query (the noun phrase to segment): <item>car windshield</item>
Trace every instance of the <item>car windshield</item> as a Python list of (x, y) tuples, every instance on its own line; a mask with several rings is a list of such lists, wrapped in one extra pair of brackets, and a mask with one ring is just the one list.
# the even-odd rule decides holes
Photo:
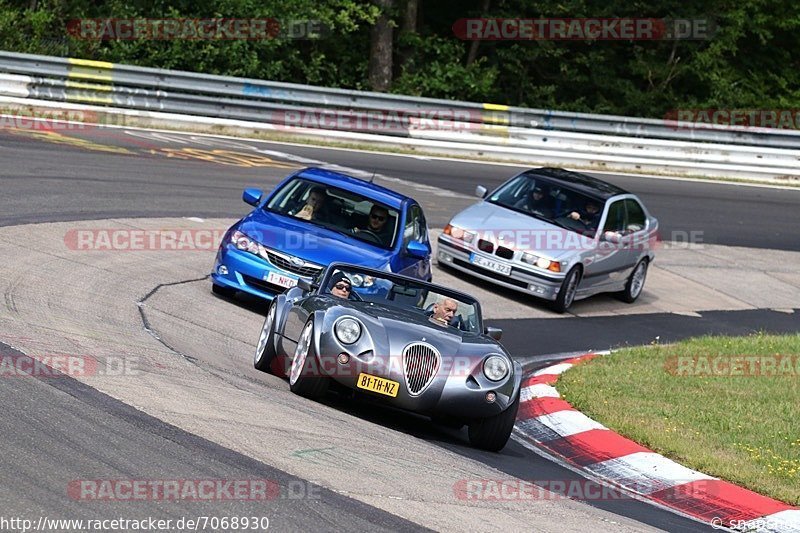
[(554, 183), (535, 175), (523, 174), (512, 179), (491, 194), (487, 201), (542, 220), (589, 237), (594, 237), (603, 211), (603, 202), (594, 199), (563, 185)]
[(398, 233), (399, 217), (397, 211), (371, 199), (349, 191), (300, 178), (295, 178), (286, 183), (272, 198), (264, 208), (268, 211), (300, 219), (344, 234), (348, 236), (379, 247), (390, 249), (394, 246)]
[(448, 329), (452, 328), (471, 333), (481, 333), (481, 319), (479, 306), (477, 301), (466, 296), (451, 292), (443, 288), (388, 274), (377, 277), (373, 272), (365, 271), (356, 267), (341, 268), (337, 268), (324, 277), (320, 293), (347, 299), (388, 305), (412, 311), (427, 318), (434, 325)]

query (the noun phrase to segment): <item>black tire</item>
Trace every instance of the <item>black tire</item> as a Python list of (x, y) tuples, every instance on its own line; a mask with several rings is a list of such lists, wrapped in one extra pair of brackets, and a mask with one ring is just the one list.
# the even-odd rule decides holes
[(576, 265), (568, 272), (563, 281), (556, 300), (550, 303), (551, 309), (559, 314), (563, 313), (572, 305), (577, 288), (580, 281), (580, 268)]
[(635, 302), (641, 294), (644, 287), (649, 264), (647, 259), (642, 259), (637, 264), (628, 279), (624, 290), (616, 293), (617, 297), (624, 302), (629, 303)]
[(264, 322), (254, 356), (254, 367), (263, 372), (269, 372), (271, 364), (276, 355), (275, 346), (275, 322), (277, 307), (274, 300), (270, 305), (267, 315)]
[(318, 399), (326, 394), (329, 384), (329, 378), (323, 374), (316, 358), (313, 340), (313, 316), (307, 322), (303, 329), (291, 362), (289, 373), (289, 380), (290, 390), (294, 393), (310, 399)]
[(234, 297), (236, 290), (231, 288), (218, 285), (212, 282), (212, 292), (217, 295), (230, 298)]
[(499, 414), (488, 418), (475, 420), (470, 424), (468, 429), (469, 439), (472, 446), (484, 450), (496, 452), (501, 450), (506, 444), (509, 439), (515, 423), (519, 404), (519, 392), (512, 403), (506, 410)]

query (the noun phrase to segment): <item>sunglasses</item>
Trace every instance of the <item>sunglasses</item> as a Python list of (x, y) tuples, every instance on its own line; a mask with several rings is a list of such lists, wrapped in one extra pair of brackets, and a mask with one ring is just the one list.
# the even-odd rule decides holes
[(351, 290), (351, 286), (344, 283), (339, 283), (334, 286), (336, 289), (349, 292)]
[(373, 214), (371, 214), (370, 217), (379, 221), (383, 221), (387, 219), (386, 218), (388, 217), (379, 215)]

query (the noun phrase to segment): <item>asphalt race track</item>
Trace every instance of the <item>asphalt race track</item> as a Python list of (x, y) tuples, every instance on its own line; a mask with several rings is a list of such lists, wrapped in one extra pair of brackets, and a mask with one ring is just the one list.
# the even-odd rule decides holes
[[(0, 242), (14, 253), (5, 257), (8, 276), (0, 319), (0, 356), (20, 356), (9, 345), (39, 344), (51, 353), (71, 353), (62, 339), (68, 337), (89, 353), (99, 349), (103, 335), (119, 335), (120, 347), (141, 351), (143, 360), (155, 365), (142, 380), (87, 381), (70, 378), (0, 380), (3, 457), (0, 461), (0, 493), (6, 515), (90, 518), (266, 515), (277, 530), (412, 530), (422, 523), (435, 529), (489, 528), (491, 517), (519, 529), (528, 516), (537, 517), (528, 530), (583, 530), (592, 524), (623, 531), (653, 528), (675, 531), (703, 530), (696, 522), (633, 500), (577, 502), (551, 501), (504, 507), (438, 498), (431, 487), (440, 479), (516, 477), (529, 480), (578, 479), (578, 475), (545, 460), (513, 441), (499, 454), (480, 453), (467, 446), (465, 431), (448, 430), (413, 416), (333, 397), (318, 407), (296, 399), (282, 380), (253, 371), (250, 359), (253, 341), (264, 314), (263, 306), (246, 299), (231, 301), (212, 296), (203, 278), (214, 254), (80, 258), (53, 252), (74, 220), (91, 227), (136, 223), (130, 219), (154, 219), (158, 225), (186, 218), (233, 220), (249, 210), (240, 200), (243, 187), (270, 188), (289, 172), (313, 160), (360, 170), (421, 200), (432, 228), (441, 228), (455, 211), (471, 203), (475, 184), (496, 185), (515, 172), (515, 167), (433, 160), (279, 144), (186, 138), (178, 135), (90, 129), (64, 132), (0, 132)], [(800, 238), (794, 218), (800, 207), (800, 190), (617, 176), (603, 177), (638, 194), (661, 221), (663, 236), (679, 241), (690, 236), (711, 245), (792, 252), (800, 250)], [(677, 339), (704, 333), (743, 334), (758, 330), (799, 331), (800, 314), (768, 308), (704, 311), (701, 315), (662, 313), (567, 317), (555, 321), (534, 304), (529, 313), (492, 320), (505, 329), (504, 345), (532, 369), (543, 365), (557, 354)], [(269, 479), (315, 496), (293, 498), (285, 493), (270, 502), (87, 502), (68, 497), (64, 489), (69, 480), (87, 479)], [(331, 440), (331, 450), (358, 446), (357, 462), (319, 445)], [(589, 312), (608, 303), (602, 298), (581, 304)], [(519, 296), (500, 291), (500, 296), (527, 309)], [(288, 457), (275, 452), (296, 441), (295, 449)], [(149, 344), (142, 341), (143, 317), (150, 329)], [(531, 345), (529, 331), (546, 331)], [(151, 292), (145, 306), (135, 304)]]

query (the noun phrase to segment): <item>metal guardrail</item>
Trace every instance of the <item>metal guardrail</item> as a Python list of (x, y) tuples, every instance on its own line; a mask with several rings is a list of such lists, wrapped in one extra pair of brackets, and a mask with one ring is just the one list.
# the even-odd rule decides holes
[[(563, 112), (338, 89), (166, 70), (67, 58), (0, 52), (0, 95), (60, 102), (85, 104), (287, 126), (287, 116), (323, 118), (328, 112), (337, 119), (329, 124), (323, 120), (307, 125), (307, 130), (336, 130), (373, 137), (402, 137), (425, 145), (461, 143), (462, 147), (477, 145), (487, 154), (506, 152), (525, 160), (526, 150), (532, 158), (551, 156), (559, 161), (579, 159), (617, 164), (629, 159), (634, 166), (648, 165), (679, 166), (678, 162), (695, 164), (694, 168), (725, 172), (726, 168), (746, 167), (745, 173), (800, 176), (800, 131), (760, 128), (741, 130), (705, 127), (693, 128), (663, 120)], [(379, 132), (371, 126), (378, 119), (382, 123)]]

